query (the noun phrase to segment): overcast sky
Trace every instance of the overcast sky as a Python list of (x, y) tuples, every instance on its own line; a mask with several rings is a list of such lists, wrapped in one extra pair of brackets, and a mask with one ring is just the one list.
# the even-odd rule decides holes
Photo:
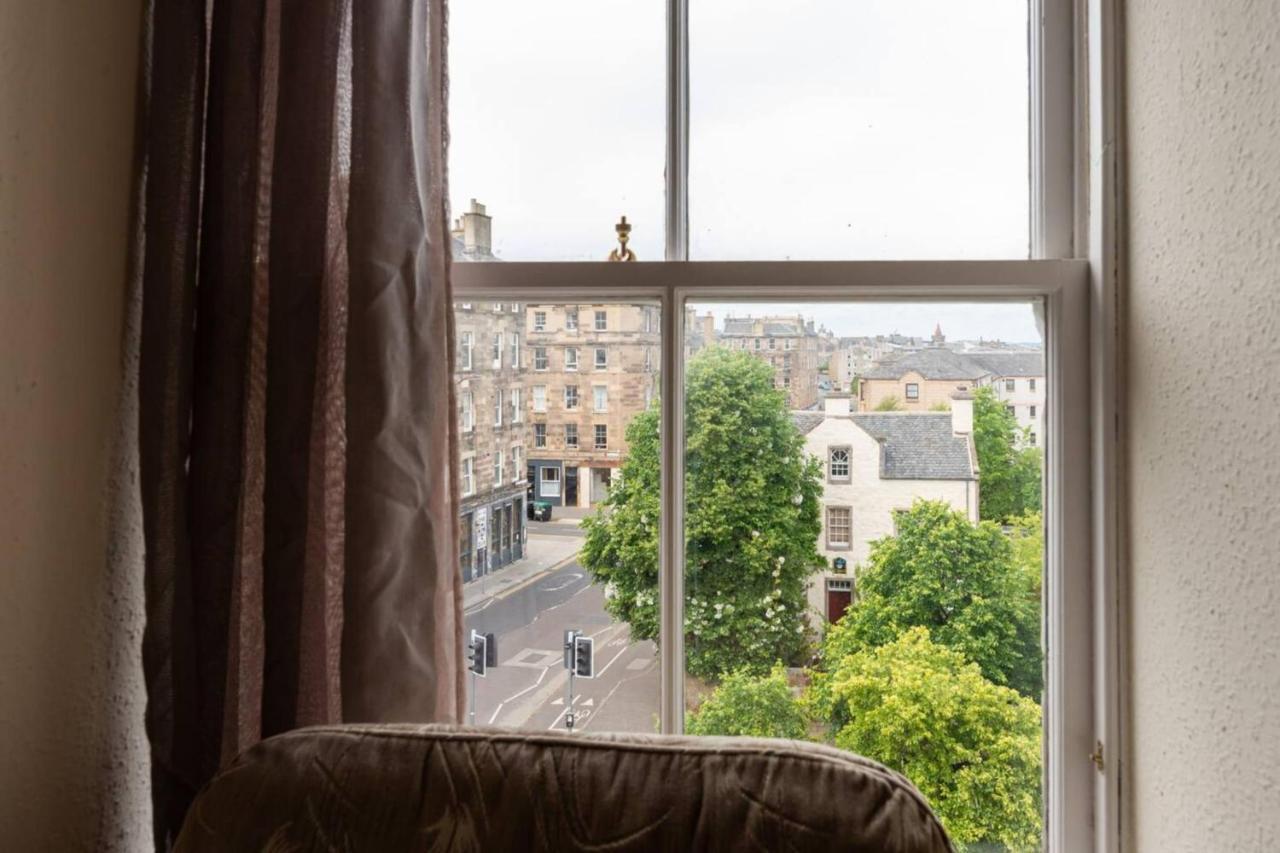
[[(690, 0), (691, 87), (690, 238), (693, 259), (1021, 258), (1027, 256), (1027, 0)], [(505, 260), (602, 260), (614, 244), (614, 223), (624, 213), (633, 224), (632, 245), (642, 261), (662, 259), (665, 131), (665, 3), (658, 0), (463, 0), (450, 6), (450, 194), (455, 216), (475, 197), (493, 217), (494, 251)], [(1029, 312), (992, 311), (989, 306), (948, 308), (956, 336), (1036, 340)], [(902, 334), (928, 333), (935, 321), (882, 305), (850, 315), (850, 322), (899, 323)]]

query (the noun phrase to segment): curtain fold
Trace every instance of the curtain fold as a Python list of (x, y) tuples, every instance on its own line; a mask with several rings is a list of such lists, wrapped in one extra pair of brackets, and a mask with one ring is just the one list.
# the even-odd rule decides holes
[(146, 543), (147, 626), (143, 641), (157, 847), (167, 849), (195, 792), (220, 766), (262, 737), (304, 725), (345, 721), (457, 721), (463, 712), (461, 589), (455, 566), (457, 549), (448, 227), (445, 186), (445, 2), (438, 0), (165, 0), (147, 8), (142, 188), (143, 311), (140, 374), (140, 469)]

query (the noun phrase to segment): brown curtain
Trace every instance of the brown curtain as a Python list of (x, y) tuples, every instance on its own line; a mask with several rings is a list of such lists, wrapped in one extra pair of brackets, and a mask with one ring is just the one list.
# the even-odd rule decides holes
[(445, 178), (445, 0), (153, 0), (148, 9), (143, 68), (141, 207), (143, 306), (140, 378), (140, 466), (146, 542), (147, 628), (143, 639), (158, 848), (171, 845), (193, 794), (220, 766), (258, 739), (303, 725), (344, 721), (457, 721), (463, 710), (461, 595), (457, 558), (454, 404)]

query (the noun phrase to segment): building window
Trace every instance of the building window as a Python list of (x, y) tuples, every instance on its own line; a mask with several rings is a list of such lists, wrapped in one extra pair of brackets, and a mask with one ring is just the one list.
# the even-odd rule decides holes
[(470, 457), (462, 460), (461, 481), (461, 491), (464, 496), (469, 496), (473, 494), (475, 490), (474, 477), (474, 459)]
[(1010, 416), (1016, 417), (1016, 407), (1013, 405), (1007, 405), (1006, 410)]
[(542, 413), (547, 411), (547, 398), (546, 393), (547, 389), (545, 385), (537, 385), (532, 387), (532, 408), (535, 413)]
[(1016, 379), (1006, 379), (1004, 383), (1006, 392), (1014, 392), (1016, 389)]
[(607, 425), (601, 424), (594, 425), (594, 449), (607, 449), (608, 445), (608, 429)]
[(494, 459), (494, 480), (495, 486), (500, 484), (505, 480), (504, 471), (504, 455), (502, 449), (496, 449)]
[(538, 332), (546, 331), (546, 325), (547, 313), (544, 311), (535, 311), (533, 315), (533, 331)]
[(511, 423), (516, 424), (522, 422), (522, 390), (519, 388), (512, 388), (510, 392)]
[(768, 347), (771, 351), (776, 349), (776, 338), (769, 338), (768, 343)]
[(784, 350), (791, 350), (793, 347), (793, 343), (794, 343), (792, 339), (786, 339), (784, 342)]
[(459, 337), (459, 347), (458, 352), (459, 370), (472, 370), (472, 360), (474, 345), (474, 336), (472, 332), (468, 331), (462, 331)]
[(648, 309), (643, 309), (643, 329), (645, 333), (652, 333), (653, 317), (653, 312)]
[(494, 426), (501, 426), (503, 422), (502, 414), (503, 400), (503, 393), (501, 389), (495, 389), (494, 394)]
[(651, 351), (647, 346), (644, 350), (644, 370), (649, 373), (652, 369)]
[(1036, 390), (1036, 382), (1037, 382), (1036, 378), (1028, 378), (1028, 388), (1031, 392)]
[(503, 313), (503, 307), (502, 303), (495, 303), (491, 306), (493, 313), (498, 314)]
[(547, 425), (544, 423), (538, 423), (534, 425), (534, 444), (536, 448), (546, 448), (547, 444)]
[(1037, 443), (1037, 437), (1035, 432), (1029, 432), (1029, 444), (1034, 447)]
[(850, 465), (851, 447), (833, 447), (829, 449), (829, 468), (828, 472), (830, 481), (847, 481), (851, 478)]
[(541, 467), (541, 494), (545, 497), (557, 497), (561, 494), (560, 483), (560, 470), (558, 467), (546, 466)]
[(905, 390), (905, 396), (907, 400), (915, 401), (919, 399), (919, 383), (906, 383)]
[(1034, 418), (1037, 416), (1037, 407), (1034, 405), (1032, 405), (1028, 407), (1029, 409), (1029, 417)]
[(578, 329), (578, 309), (574, 308), (565, 309), (565, 327), (567, 331), (576, 332)]
[(511, 459), (513, 474), (513, 482), (519, 482), (523, 474), (522, 455), (522, 446), (516, 445), (511, 447)]
[(501, 364), (503, 341), (502, 333), (494, 333), (492, 348), (492, 366), (495, 371), (501, 368)]
[(534, 369), (537, 371), (544, 371), (548, 370), (549, 364), (548, 352), (546, 347), (534, 347)]
[(594, 364), (596, 370), (602, 370), (607, 369), (607, 350), (604, 348), (595, 348), (594, 353)]
[(576, 371), (578, 368), (578, 349), (575, 347), (567, 347), (564, 352), (564, 367), (566, 371)]
[(761, 338), (754, 338), (754, 349), (758, 351), (761, 349)]
[(851, 548), (851, 509), (847, 507), (827, 507), (826, 514), (827, 549), (832, 550), (846, 550)]
[(510, 354), (509, 359), (512, 368), (519, 369), (521, 365), (520, 354), (520, 338), (518, 333), (512, 333), (509, 337), (509, 350)]
[(512, 314), (519, 314), (519, 303), (510, 303), (510, 310)]
[(604, 385), (595, 385), (593, 388), (593, 410), (596, 412), (603, 412), (607, 411), (608, 405), (608, 388)]
[(567, 385), (564, 389), (564, 404), (566, 409), (577, 409), (579, 402), (579, 390), (577, 385)]
[(461, 411), (460, 415), (461, 425), (462, 432), (470, 432), (474, 429), (475, 423), (474, 398), (472, 391), (464, 391), (461, 395)]
[(579, 449), (578, 426), (574, 423), (566, 423), (564, 426), (564, 435), (565, 447), (569, 449)]
[(603, 310), (596, 310), (594, 313), (594, 329), (597, 331), (603, 331), (607, 330), (607, 312)]

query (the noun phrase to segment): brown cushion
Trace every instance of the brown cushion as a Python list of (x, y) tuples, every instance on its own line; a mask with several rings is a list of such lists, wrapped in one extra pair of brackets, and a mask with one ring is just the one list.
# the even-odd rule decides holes
[(435, 726), (356, 726), (309, 728), (271, 738), (250, 749), (211, 782), (192, 805), (177, 846), (178, 851), (492, 851), (515, 850), (560, 851), (743, 850), (951, 851), (944, 831), (922, 797), (904, 777), (876, 763), (830, 747), (780, 740), (609, 734), (561, 734)]

